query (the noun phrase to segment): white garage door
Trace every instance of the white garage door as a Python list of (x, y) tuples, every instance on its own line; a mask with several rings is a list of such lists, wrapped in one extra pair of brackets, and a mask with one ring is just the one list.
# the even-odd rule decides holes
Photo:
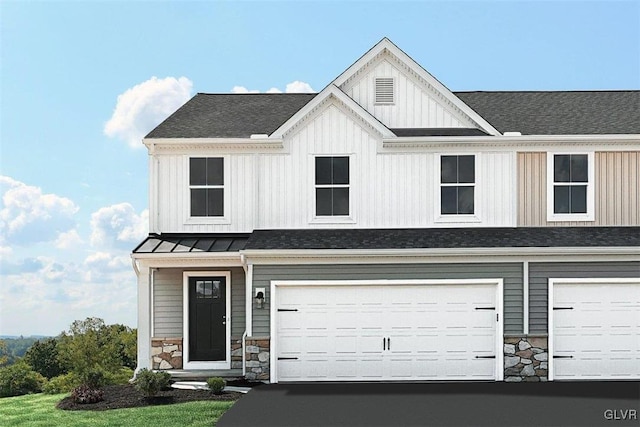
[(550, 310), (549, 317), (552, 336), (550, 343), (550, 379), (640, 379), (640, 279), (635, 279), (549, 279)]
[(275, 287), (273, 309), (276, 371), (271, 373), (276, 381), (369, 381), (392, 380), (493, 380), (500, 379), (502, 362), (501, 301), (501, 283), (494, 282), (444, 283), (440, 282), (368, 284), (308, 284), (304, 286), (289, 284)]

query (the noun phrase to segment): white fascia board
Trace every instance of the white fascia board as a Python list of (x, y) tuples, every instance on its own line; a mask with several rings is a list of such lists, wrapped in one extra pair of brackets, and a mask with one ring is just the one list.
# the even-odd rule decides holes
[(419, 64), (399, 48), (387, 38), (385, 37), (342, 73), (332, 82), (335, 86), (340, 86), (353, 76), (363, 67), (386, 49), (424, 80), (457, 108), (465, 114), (485, 131), (491, 135), (500, 135), (500, 132), (465, 103)]
[(154, 152), (160, 149), (173, 149), (194, 148), (196, 149), (211, 148), (253, 149), (260, 148), (271, 149), (283, 147), (282, 139), (270, 137), (268, 138), (147, 138), (143, 139), (143, 143), (150, 151)]
[(206, 252), (198, 252), (194, 253), (152, 253), (132, 254), (131, 257), (141, 265), (150, 268), (189, 267), (243, 267), (243, 262), (240, 253), (236, 252), (222, 252), (218, 253)]
[(457, 262), (470, 262), (468, 257), (482, 258), (493, 261), (502, 260), (517, 262), (534, 259), (537, 261), (544, 262), (594, 261), (598, 260), (607, 261), (620, 258), (620, 261), (640, 261), (640, 254), (637, 247), (534, 247), (508, 248), (447, 248), (425, 249), (386, 249), (374, 250), (350, 249), (340, 250), (323, 249), (313, 250), (245, 250), (241, 252), (255, 265), (266, 263), (279, 262), (290, 264), (300, 263), (301, 258), (307, 262), (329, 263), (379, 263), (392, 262), (405, 263), (442, 262), (444, 258), (452, 262), (457, 258)]
[(388, 128), (361, 106), (348, 96), (340, 89), (331, 83), (320, 92), (310, 101), (270, 135), (270, 139), (277, 139), (281, 140), (288, 131), (310, 114), (327, 99), (331, 97), (335, 98), (357, 114), (376, 131), (381, 134), (383, 138), (392, 138), (394, 135)]

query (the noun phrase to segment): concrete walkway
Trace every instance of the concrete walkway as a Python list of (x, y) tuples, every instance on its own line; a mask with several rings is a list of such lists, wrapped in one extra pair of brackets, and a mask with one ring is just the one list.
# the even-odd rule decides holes
[(417, 384), (395, 383), (356, 383), (276, 384), (257, 387), (241, 398), (219, 421), (218, 427), (267, 426), (370, 426), (582, 426), (640, 426), (640, 381), (628, 382), (558, 382), (536, 383), (427, 383)]

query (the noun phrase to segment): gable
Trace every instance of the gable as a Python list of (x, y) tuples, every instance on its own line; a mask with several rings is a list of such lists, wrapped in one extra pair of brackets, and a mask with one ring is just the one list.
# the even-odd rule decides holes
[[(332, 82), (388, 128), (477, 128), (488, 134), (497, 135), (498, 131), (412, 59), (385, 38)], [(393, 81), (393, 102), (378, 102), (381, 98), (376, 96), (376, 88), (388, 88), (389, 78)], [(386, 95), (385, 101), (392, 98)], [(379, 85), (382, 80), (385, 85)]]

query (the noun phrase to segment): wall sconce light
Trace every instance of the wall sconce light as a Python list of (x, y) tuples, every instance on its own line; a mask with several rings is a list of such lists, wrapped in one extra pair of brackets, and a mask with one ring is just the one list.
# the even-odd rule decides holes
[(265, 294), (265, 288), (256, 288), (255, 291), (255, 300), (257, 307), (261, 309), (264, 308), (264, 304), (266, 299)]

